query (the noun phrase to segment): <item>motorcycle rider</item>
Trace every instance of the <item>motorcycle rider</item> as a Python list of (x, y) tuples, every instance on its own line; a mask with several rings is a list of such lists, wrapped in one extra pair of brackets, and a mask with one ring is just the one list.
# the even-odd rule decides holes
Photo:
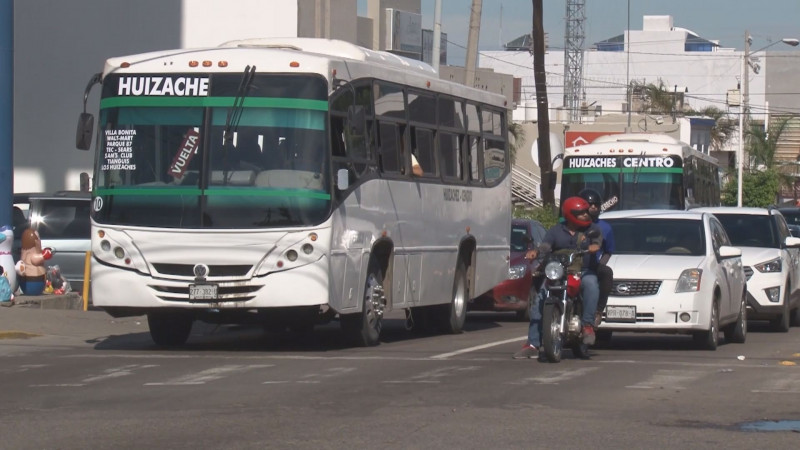
[[(528, 252), (526, 258), (535, 259), (538, 255), (564, 249), (587, 249), (590, 254), (582, 259), (581, 280), (581, 294), (583, 303), (582, 326), (583, 342), (588, 345), (593, 345), (595, 341), (594, 320), (599, 294), (597, 274), (598, 258), (593, 255), (600, 250), (602, 243), (602, 230), (593, 222), (589, 212), (589, 205), (583, 198), (575, 196), (562, 201), (561, 211), (565, 220), (556, 224), (548, 230), (539, 247)], [(541, 340), (543, 305), (548, 293), (543, 285), (535, 299), (535, 305), (529, 305), (530, 317), (528, 339), (522, 348), (513, 355), (514, 359), (538, 357)]]
[(594, 322), (595, 328), (600, 325), (602, 318), (602, 313), (606, 306), (611, 291), (613, 286), (613, 270), (606, 264), (615, 250), (615, 243), (613, 231), (610, 225), (605, 221), (598, 218), (601, 212), (601, 206), (603, 202), (602, 198), (598, 192), (589, 188), (585, 188), (578, 195), (587, 201), (589, 205), (589, 213), (594, 223), (598, 225), (602, 232), (603, 240), (601, 250), (597, 252), (598, 261), (597, 274), (600, 292)]

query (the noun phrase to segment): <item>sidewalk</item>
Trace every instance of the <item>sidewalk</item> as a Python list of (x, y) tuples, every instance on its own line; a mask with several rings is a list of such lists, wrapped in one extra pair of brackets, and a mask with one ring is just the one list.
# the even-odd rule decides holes
[(146, 317), (142, 316), (136, 317), (114, 318), (103, 311), (97, 310), (83, 311), (82, 300), (78, 309), (58, 307), (75, 301), (69, 298), (55, 299), (49, 297), (66, 297), (70, 294), (56, 296), (49, 295), (35, 296), (18, 296), (16, 305), (9, 307), (0, 307), (0, 346), (5, 339), (24, 339), (46, 335), (70, 337), (86, 340), (106, 336), (149, 332)]

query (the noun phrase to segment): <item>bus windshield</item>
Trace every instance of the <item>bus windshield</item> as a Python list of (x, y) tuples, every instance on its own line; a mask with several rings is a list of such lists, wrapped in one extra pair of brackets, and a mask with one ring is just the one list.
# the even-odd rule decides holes
[(327, 134), (328, 109), (326, 81), (320, 76), (256, 75), (242, 88), (242, 73), (196, 75), (169, 74), (126, 76), (109, 75), (103, 82), (103, 97), (101, 101), (99, 150), (96, 163), (94, 219), (100, 223), (151, 227), (239, 229), (315, 225), (330, 215), (331, 201), (330, 162)]
[(577, 195), (584, 189), (593, 189), (603, 197), (605, 203), (600, 207), (604, 211), (640, 209), (685, 209), (684, 186), (684, 177), (680, 157), (674, 156), (664, 160), (670, 162), (656, 167), (633, 166), (628, 160), (635, 157), (581, 156), (583, 157), (566, 157), (562, 172), (561, 195), (562, 199)]

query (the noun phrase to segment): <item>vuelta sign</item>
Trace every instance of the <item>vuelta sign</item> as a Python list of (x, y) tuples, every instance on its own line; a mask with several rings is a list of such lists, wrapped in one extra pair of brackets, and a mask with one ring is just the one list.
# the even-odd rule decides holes
[(193, 128), (188, 130), (178, 151), (169, 167), (168, 174), (177, 179), (181, 179), (186, 171), (191, 160), (197, 152), (199, 140), (199, 133)]

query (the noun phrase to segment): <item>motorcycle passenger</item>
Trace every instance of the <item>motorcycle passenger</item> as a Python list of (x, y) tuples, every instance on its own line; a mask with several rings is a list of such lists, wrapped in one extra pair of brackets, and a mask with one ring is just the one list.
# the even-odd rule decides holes
[(598, 327), (601, 322), (603, 312), (607, 304), (608, 298), (613, 287), (613, 270), (606, 264), (615, 250), (615, 243), (613, 231), (610, 225), (605, 221), (598, 218), (601, 212), (601, 206), (603, 202), (602, 198), (598, 192), (592, 189), (586, 188), (579, 193), (580, 197), (586, 200), (589, 205), (589, 213), (594, 223), (601, 229), (603, 240), (601, 250), (596, 253), (599, 264), (597, 268), (597, 276), (599, 285), (600, 293), (597, 306), (594, 325)]
[[(599, 294), (597, 274), (598, 258), (592, 255), (601, 249), (602, 241), (602, 230), (593, 222), (589, 212), (589, 204), (582, 197), (570, 197), (563, 201), (561, 209), (565, 221), (556, 224), (548, 230), (539, 247), (528, 252), (526, 258), (535, 259), (540, 253), (544, 254), (554, 251), (566, 249), (587, 249), (591, 255), (582, 258), (581, 281), (581, 293), (583, 304), (582, 324), (583, 342), (588, 345), (593, 345), (595, 341), (594, 320)], [(527, 341), (521, 349), (513, 355), (514, 359), (538, 357), (539, 349), (541, 345), (542, 319), (544, 302), (547, 296), (547, 290), (542, 285), (533, 305), (529, 305), (530, 309), (530, 321)]]

